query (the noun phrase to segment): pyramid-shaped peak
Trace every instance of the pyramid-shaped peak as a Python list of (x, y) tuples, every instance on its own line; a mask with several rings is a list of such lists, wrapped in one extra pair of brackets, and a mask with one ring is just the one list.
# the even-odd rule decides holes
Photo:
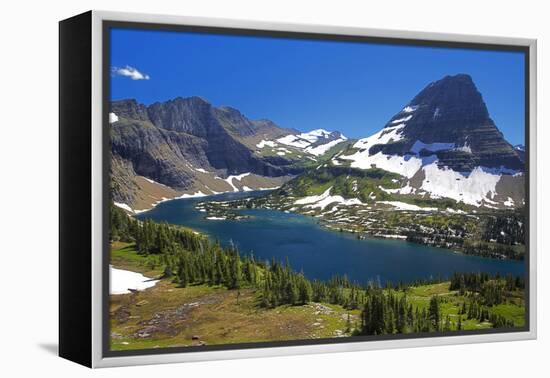
[(468, 74), (462, 73), (458, 73), (460, 74), (452, 75), (447, 75), (442, 79), (438, 81), (460, 81), (473, 83), (472, 77)]
[(456, 103), (468, 104), (487, 110), (481, 95), (471, 77), (465, 73), (452, 76), (447, 76), (437, 81), (431, 83), (427, 86), (412, 100), (410, 105), (443, 105), (451, 103), (458, 104)]
[(435, 90), (433, 89), (443, 88), (447, 90), (462, 90), (462, 91), (479, 93), (475, 84), (471, 76), (467, 74), (458, 74), (456, 75), (448, 75), (439, 80), (432, 83), (427, 86), (426, 90), (430, 89)]
[(403, 119), (414, 114), (414, 118), (423, 123), (435, 121), (445, 122), (451, 120), (470, 123), (492, 123), (489, 117), (489, 113), (481, 94), (478, 90), (471, 77), (466, 74), (457, 74), (459, 75), (446, 76), (429, 84), (416, 95), (402, 110), (394, 116), (386, 126), (392, 126), (398, 120)]
[(471, 76), (467, 74), (461, 73), (462, 74), (451, 75), (447, 75), (441, 79), (433, 82), (428, 85), (426, 89), (440, 86), (447, 87), (451, 87), (453, 86), (458, 87), (463, 86), (461, 87), (465, 88), (478, 91)]
[(486, 105), (471, 76), (463, 74), (444, 77), (429, 84), (416, 95), (406, 106), (393, 116), (385, 126), (389, 131), (397, 133), (400, 137), (393, 138), (391, 143), (382, 144), (370, 149), (371, 153), (381, 152), (404, 155), (416, 151), (415, 146), (425, 145), (446, 146), (446, 159), (440, 151), (439, 162), (460, 171), (468, 171), (477, 166), (496, 168), (503, 166), (515, 170), (521, 170), (523, 165), (513, 147), (508, 143), (491, 118)]

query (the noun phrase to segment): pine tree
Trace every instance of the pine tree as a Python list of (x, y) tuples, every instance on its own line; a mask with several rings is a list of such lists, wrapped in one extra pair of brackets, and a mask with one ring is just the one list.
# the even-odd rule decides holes
[(240, 289), (242, 281), (242, 276), (241, 263), (240, 258), (238, 252), (233, 256), (231, 257), (230, 264), (229, 278), (228, 287), (231, 289)]
[(451, 330), (451, 326), (450, 317), (448, 314), (446, 317), (444, 328), (444, 332), (445, 331), (447, 332)]
[(188, 284), (189, 283), (189, 279), (187, 269), (187, 265), (181, 259), (178, 269), (178, 278), (180, 286), (185, 288)]
[(299, 275), (299, 285), (298, 289), (299, 293), (299, 299), (300, 303), (305, 304), (311, 301), (312, 295), (312, 288), (310, 283), (303, 275)]
[(288, 280), (285, 286), (286, 300), (288, 304), (292, 304), (293, 305), (297, 303), (299, 298), (299, 295), (297, 287), (295, 283), (292, 279), (288, 279)]
[(429, 307), (428, 317), (429, 317), (431, 323), (431, 327), (435, 330), (439, 330), (440, 328), (440, 305), (439, 301), (438, 296), (432, 296), (430, 300)]

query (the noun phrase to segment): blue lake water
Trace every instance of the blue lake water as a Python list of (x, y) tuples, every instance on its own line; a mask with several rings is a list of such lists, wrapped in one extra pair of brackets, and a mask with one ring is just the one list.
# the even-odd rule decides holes
[(193, 207), (198, 202), (208, 200), (224, 200), (240, 198), (259, 194), (249, 192), (224, 194), (205, 198), (181, 199), (162, 203), (153, 209), (138, 216), (139, 219), (151, 219), (155, 221), (187, 226), (202, 232), (226, 245), (233, 242), (243, 254), (252, 252), (257, 259), (270, 260), (273, 256), (276, 260), (283, 261), (288, 257), (291, 266), (298, 271), (303, 270), (306, 276), (312, 279), (326, 280), (337, 274), (346, 274), (352, 280), (364, 283), (371, 281), (409, 282), (416, 279), (425, 279), (448, 276), (454, 272), (482, 272), (520, 275), (524, 274), (524, 261), (500, 260), (465, 255), (441, 248), (437, 248), (396, 240), (386, 240), (374, 239), (359, 240), (352, 234), (330, 231), (317, 224), (317, 218), (265, 209), (242, 210), (241, 214), (251, 215), (252, 219), (238, 220), (205, 220), (206, 213), (200, 212)]

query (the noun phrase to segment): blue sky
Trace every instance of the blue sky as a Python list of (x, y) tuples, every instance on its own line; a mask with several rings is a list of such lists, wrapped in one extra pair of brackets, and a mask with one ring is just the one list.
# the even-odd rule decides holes
[(238, 109), (251, 119), (267, 118), (284, 127), (291, 127), (303, 131), (321, 128), (340, 131), (350, 138), (365, 137), (377, 131), (421, 90), (429, 83), (445, 76), (460, 73), (470, 74), (484, 98), (492, 118), (510, 143), (524, 143), (524, 66), (523, 55), (519, 53), (344, 42), (307, 40), (122, 29), (112, 29), (111, 34), (111, 66), (113, 70), (111, 85), (111, 98), (115, 100), (133, 98), (145, 104), (172, 99), (178, 96), (202, 96), (216, 106), (227, 105)]

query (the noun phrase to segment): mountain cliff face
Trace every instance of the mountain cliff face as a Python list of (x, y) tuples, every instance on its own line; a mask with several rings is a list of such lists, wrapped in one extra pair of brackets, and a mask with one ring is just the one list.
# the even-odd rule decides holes
[(284, 164), (274, 165), (258, 157), (243, 143), (242, 138), (268, 133), (276, 135), (286, 135), (293, 132), (273, 125), (266, 126), (264, 121), (256, 123), (249, 120), (236, 111), (213, 107), (210, 103), (198, 97), (180, 98), (163, 103), (155, 103), (148, 107), (138, 104), (134, 100), (113, 102), (112, 111), (120, 120), (112, 125), (113, 152), (132, 161), (137, 172), (171, 186), (178, 188), (186, 188), (189, 180), (176, 168), (184, 162), (195, 163), (195, 167), (210, 170), (225, 170), (227, 174), (250, 172), (268, 176), (281, 176), (292, 172), (291, 168), (285, 168)]
[[(144, 182), (155, 183), (159, 192), (165, 193), (164, 185), (176, 193), (202, 195), (230, 191), (260, 189), (276, 187), (304, 170), (303, 155), (310, 155), (315, 162), (318, 155), (294, 148), (289, 153), (259, 148), (260, 143), (303, 134), (295, 130), (282, 128), (268, 120), (251, 120), (232, 107), (216, 107), (200, 97), (178, 98), (169, 101), (145, 106), (134, 100), (112, 101), (110, 114), (112, 163), (111, 170), (113, 186), (112, 193), (114, 202), (134, 206), (139, 202), (138, 209), (152, 204), (137, 200), (143, 198)], [(334, 142), (334, 138), (327, 137), (315, 145), (317, 149), (324, 143)], [(160, 194), (153, 197), (156, 202), (165, 198)], [(135, 177), (142, 177), (150, 181), (136, 180)]]
[(405, 155), (412, 152), (426, 155), (433, 151), (437, 155), (440, 166), (445, 166), (458, 171), (470, 171), (477, 166), (492, 168), (505, 167), (514, 170), (522, 170), (523, 164), (514, 148), (507, 142), (490, 117), (487, 107), (470, 76), (462, 74), (454, 76), (448, 76), (427, 86), (403, 109), (392, 117), (385, 127), (388, 132), (395, 131), (399, 138), (390, 143), (371, 146), (369, 151)]
[(395, 194), (412, 195), (436, 198), (449, 198), (473, 206), (500, 207), (522, 206), (524, 200), (523, 175), (524, 164), (520, 153), (506, 141), (491, 118), (481, 95), (468, 75), (448, 76), (427, 86), (406, 106), (392, 117), (380, 131), (369, 137), (359, 140), (352, 146), (332, 160), (332, 165), (341, 165), (362, 169), (378, 168), (401, 175), (405, 178), (403, 187), (391, 190)]

